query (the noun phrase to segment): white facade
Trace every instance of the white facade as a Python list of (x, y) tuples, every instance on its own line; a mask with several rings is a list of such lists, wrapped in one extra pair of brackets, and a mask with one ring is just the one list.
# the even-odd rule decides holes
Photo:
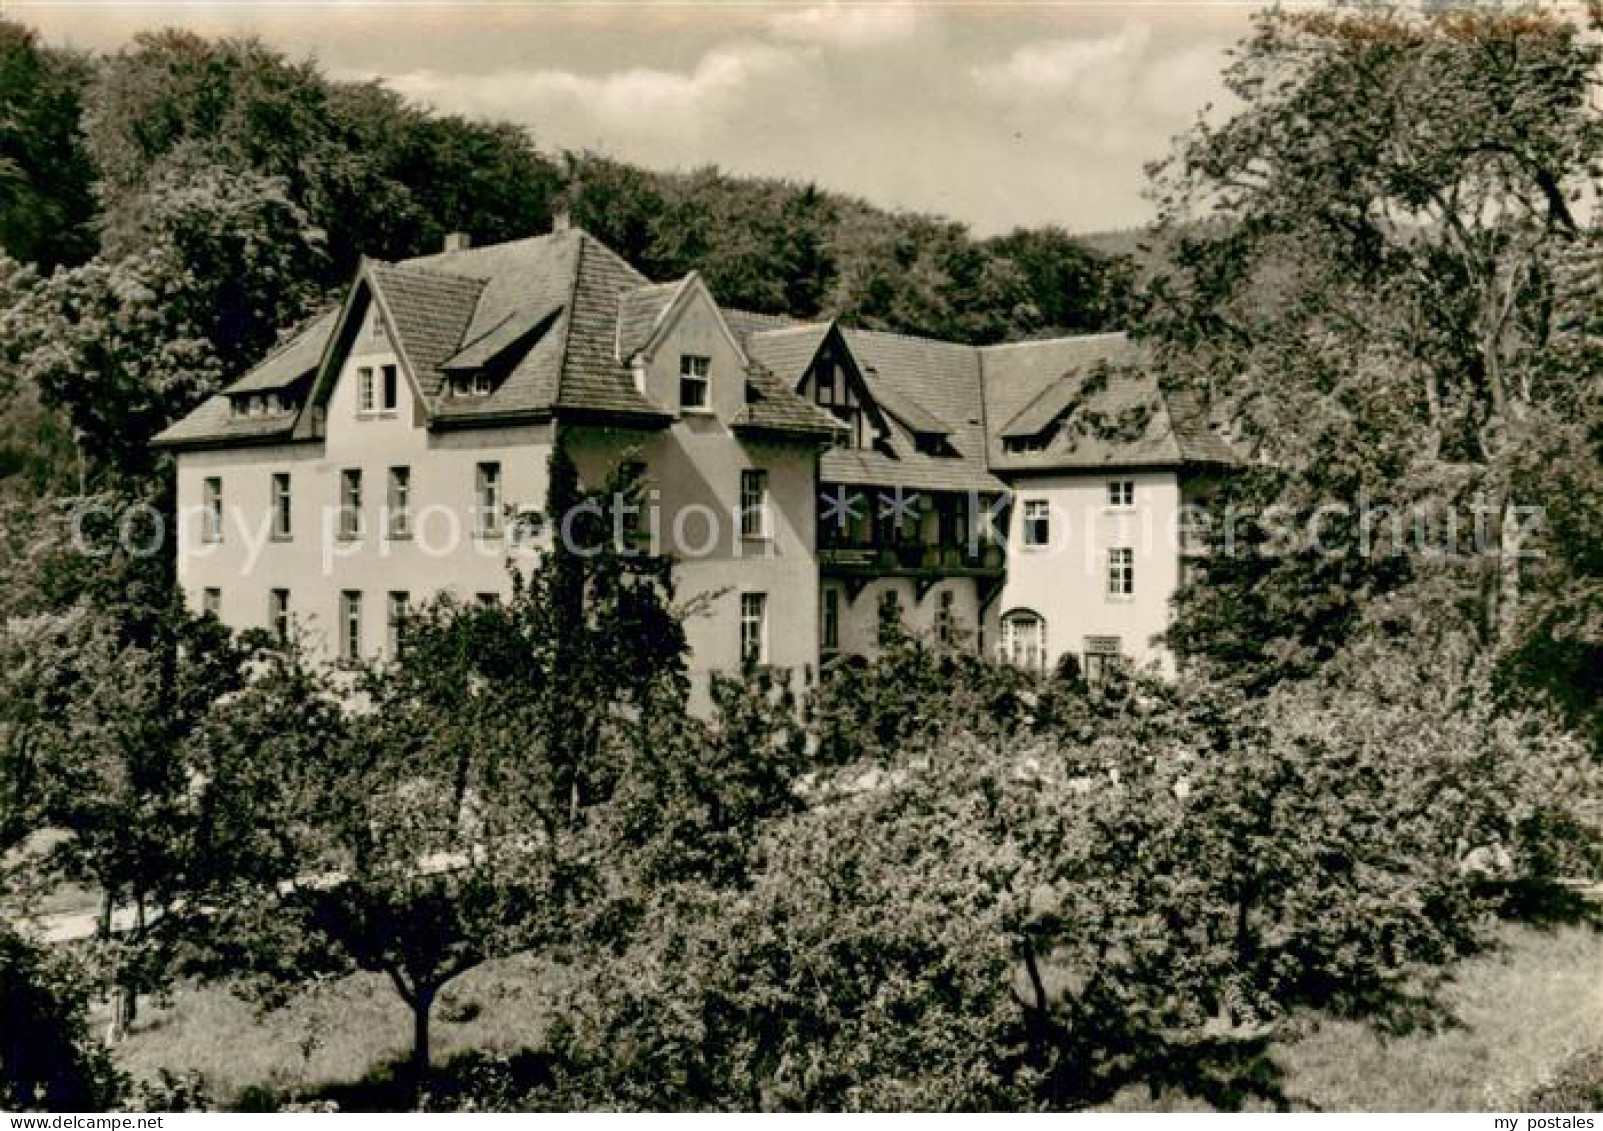
[[(1017, 650), (1030, 649), (1034, 665), (1051, 670), (1065, 653), (1073, 653), (1087, 667), (1087, 656), (1107, 655), (1110, 647), (1134, 665), (1172, 671), (1173, 659), (1157, 639), (1168, 627), (1171, 601), (1180, 581), (1179, 528), (1182, 493), (1174, 471), (1099, 471), (1034, 475), (1016, 478), (1008, 543), (1006, 578), (998, 604), (998, 655), (1031, 666), (1031, 659)], [(1039, 524), (1044, 511), (1045, 534)]]
[[(290, 616), (309, 646), (332, 657), (341, 654), (342, 595), (360, 592), (358, 646), (364, 657), (383, 655), (388, 634), (390, 593), (405, 593), (414, 602), (448, 590), (465, 599), (510, 593), (509, 561), (520, 552), (505, 521), (489, 535), (475, 530), (479, 468), (498, 466), (502, 502), (515, 507), (538, 508), (544, 504), (553, 430), (549, 424), (441, 432), (426, 429), (413, 387), (398, 373), (395, 408), (359, 412), (357, 371), (370, 368), (382, 380), (383, 367), (397, 362), (388, 340), (363, 328), (330, 393), (324, 440), (182, 452), (178, 460), (178, 580), (193, 608), (204, 608), (214, 592), (220, 619), (234, 628), (273, 628), (273, 590), (287, 591)], [(359, 534), (342, 536), (343, 486), (348, 472), (360, 473)], [(274, 476), (289, 476), (289, 536), (274, 534)], [(408, 519), (403, 530), (389, 508), (391, 470), (406, 469)], [(221, 540), (207, 538), (207, 480), (221, 487)]]

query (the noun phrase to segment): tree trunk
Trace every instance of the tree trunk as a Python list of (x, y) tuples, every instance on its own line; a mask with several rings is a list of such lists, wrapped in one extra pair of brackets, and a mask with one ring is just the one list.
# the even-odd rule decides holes
[(1496, 614), (1494, 622), (1494, 639), (1498, 649), (1506, 649), (1512, 644), (1517, 626), (1522, 585), (1521, 564), (1524, 548), (1525, 533), (1516, 504), (1511, 499), (1504, 501), (1498, 543), (1498, 575), (1496, 581)]
[(427, 1089), (430, 1066), (430, 1019), (436, 991), (434, 987), (418, 986), (411, 1004), (414, 1016), (414, 1041), (412, 1057), (413, 1110), (423, 1110), (427, 1100)]

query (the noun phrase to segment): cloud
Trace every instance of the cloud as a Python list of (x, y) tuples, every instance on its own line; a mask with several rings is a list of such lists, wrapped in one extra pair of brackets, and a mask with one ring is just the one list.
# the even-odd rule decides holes
[(1071, 99), (1104, 100), (1111, 94), (1127, 93), (1147, 51), (1152, 36), (1145, 25), (1127, 25), (1115, 33), (1092, 38), (1070, 38), (1020, 45), (1002, 62), (974, 66), (970, 71), (981, 90), (995, 99), (1024, 102), (1067, 97)]
[(694, 135), (712, 121), (738, 110), (752, 89), (796, 68), (808, 54), (805, 50), (756, 42), (733, 42), (709, 50), (687, 72), (641, 67), (594, 74), (555, 69), (464, 74), (419, 70), (388, 77), (389, 84), (409, 97), (452, 111), (545, 124), (563, 121), (582, 122), (605, 134), (653, 133), (666, 136)]
[(1134, 152), (1138, 144), (1148, 158), (1170, 136), (1186, 127), (1204, 103), (1226, 98), (1218, 72), (1223, 61), (1221, 44), (1158, 43), (1149, 25), (1131, 23), (1104, 35), (1057, 39), (1019, 45), (1002, 60), (971, 66), (968, 73), (981, 94), (1032, 131), (1128, 161), (1136, 169), (1142, 161)]
[(849, 50), (871, 49), (904, 42), (918, 33), (927, 22), (926, 15), (911, 4), (897, 3), (849, 4), (831, 0), (824, 4), (773, 16), (768, 23), (770, 33), (777, 39)]

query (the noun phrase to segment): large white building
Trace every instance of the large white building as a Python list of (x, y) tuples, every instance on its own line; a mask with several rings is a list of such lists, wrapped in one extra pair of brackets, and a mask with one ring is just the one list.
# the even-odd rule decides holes
[(884, 621), (1040, 669), (1072, 653), (1094, 669), (1112, 659), (1167, 664), (1159, 639), (1180, 574), (1179, 508), (1233, 459), (1190, 404), (1162, 390), (1122, 335), (1101, 335), (983, 348), (722, 308), (697, 275), (654, 284), (584, 231), (563, 231), (475, 250), (456, 239), (443, 253), (397, 264), (364, 262), (339, 305), (289, 337), (254, 369), (158, 437), (178, 461), (179, 580), (190, 600), (233, 626), (299, 632), (333, 658), (384, 655), (408, 606), (441, 590), (490, 601), (510, 591), (511, 569), (540, 551), (530, 518), (544, 509), (548, 457), (559, 436), (591, 485), (627, 463), (645, 482), (647, 507), (630, 533), (675, 558), (680, 596), (688, 599), (693, 675), (761, 661), (808, 678), (834, 654), (873, 652)]

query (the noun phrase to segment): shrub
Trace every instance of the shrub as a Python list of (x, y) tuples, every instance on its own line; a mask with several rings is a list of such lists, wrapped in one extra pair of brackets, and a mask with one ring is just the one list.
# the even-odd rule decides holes
[(0, 926), (0, 1016), (6, 1020), (0, 1028), (0, 1110), (89, 1111), (112, 1109), (125, 1092), (125, 1082), (115, 1071), (103, 1048), (88, 1034), (85, 1016), (87, 997), (83, 980), (63, 957), (48, 952)]

